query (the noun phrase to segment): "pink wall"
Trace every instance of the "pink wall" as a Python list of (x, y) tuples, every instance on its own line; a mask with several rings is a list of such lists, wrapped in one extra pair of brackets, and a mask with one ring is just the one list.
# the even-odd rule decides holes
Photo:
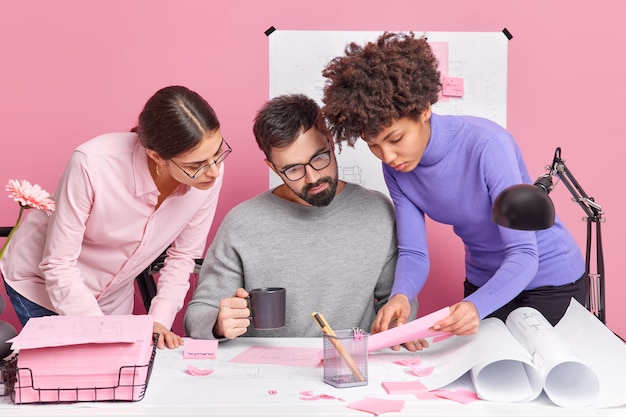
[[(623, 171), (622, 101), (626, 94), (622, 73), (626, 63), (622, 51), (625, 41), (620, 0), (602, 1), (603, 7), (565, 0), (512, 2), (496, 0), (452, 0), (430, 1), (319, 0), (307, 3), (288, 0), (249, 1), (245, 0), (216, 1), (112, 0), (103, 1), (57, 0), (53, 2), (31, 1), (3, 3), (0, 26), (0, 186), (10, 178), (27, 179), (52, 192), (71, 150), (78, 144), (100, 133), (131, 129), (144, 102), (151, 93), (164, 85), (183, 84), (201, 93), (212, 103), (221, 119), (225, 136), (234, 149), (217, 215), (216, 225), (231, 207), (267, 188), (267, 170), (250, 132), (254, 113), (268, 96), (268, 40), (263, 31), (272, 25), (279, 29), (344, 30), (500, 31), (506, 27), (515, 36), (509, 43), (508, 126), (521, 145), (532, 173), (542, 174), (557, 146), (563, 147), (563, 158), (587, 192), (605, 208), (607, 220), (603, 227), (607, 280), (607, 313), (609, 328), (626, 337), (626, 285), (619, 271), (626, 269), (626, 259), (620, 251), (626, 216), (617, 215), (624, 206)], [(432, 274), (420, 298), (422, 315), (458, 300), (461, 295), (463, 248), (447, 226), (430, 225)], [(584, 249), (585, 229), (580, 208), (569, 200), (568, 191), (561, 185), (552, 195), (559, 213)], [(17, 206), (0, 196), (0, 225), (12, 225), (17, 214)], [(16, 323), (11, 308), (1, 318)]]

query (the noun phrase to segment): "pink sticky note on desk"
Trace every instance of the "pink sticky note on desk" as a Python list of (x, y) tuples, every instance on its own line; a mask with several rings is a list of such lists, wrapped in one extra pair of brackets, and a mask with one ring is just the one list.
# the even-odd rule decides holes
[(447, 390), (434, 390), (430, 392), (440, 397), (448, 399), (464, 404), (479, 400), (479, 399), (476, 393), (462, 388), (460, 388), (453, 391)]
[(184, 338), (184, 344), (183, 359), (215, 359), (218, 346), (218, 340), (202, 340), (198, 339)]
[(444, 96), (457, 97), (464, 97), (464, 79), (455, 77), (443, 77), (442, 82), (442, 93)]
[(204, 376), (211, 375), (214, 371), (210, 369), (202, 369), (189, 365), (187, 367), (187, 373), (193, 376)]
[(400, 381), (396, 382), (390, 381), (392, 382), (382, 382), (382, 385), (389, 395), (408, 394), (415, 394), (419, 393), (428, 392), (428, 388), (419, 381)]
[(346, 407), (371, 413), (377, 416), (387, 412), (400, 412), (404, 408), (405, 400), (393, 400), (381, 399), (373, 397), (366, 397), (361, 400), (348, 404)]

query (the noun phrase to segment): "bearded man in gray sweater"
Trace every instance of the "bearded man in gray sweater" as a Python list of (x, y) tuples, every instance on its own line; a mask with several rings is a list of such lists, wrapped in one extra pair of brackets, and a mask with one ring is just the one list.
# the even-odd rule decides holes
[[(276, 337), (313, 337), (322, 334), (311, 313), (315, 311), (322, 313), (334, 329), (350, 329), (356, 327), (369, 331), (377, 311), (387, 300), (392, 287), (397, 254), (394, 209), (389, 199), (381, 193), (339, 180), (333, 141), (316, 102), (303, 95), (295, 94), (277, 97), (267, 102), (256, 115), (253, 130), (258, 146), (265, 153), (267, 165), (283, 180), (283, 184), (236, 206), (225, 216), (203, 262), (198, 285), (186, 310), (184, 321), (187, 335), (200, 339), (232, 339), (241, 336)], [(284, 327), (270, 330), (258, 330), (251, 326), (247, 297), (250, 289), (263, 287), (286, 287), (286, 321)], [(414, 302), (411, 318), (415, 317), (417, 303)]]

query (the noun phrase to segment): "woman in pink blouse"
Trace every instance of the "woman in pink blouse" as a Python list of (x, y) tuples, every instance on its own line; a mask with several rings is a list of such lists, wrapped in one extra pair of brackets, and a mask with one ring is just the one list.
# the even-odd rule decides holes
[(156, 295), (148, 313), (154, 317), (154, 331), (160, 334), (158, 347), (177, 348), (183, 340), (170, 330), (176, 314), (183, 306), (196, 258), (202, 257), (215, 211), (222, 182), (223, 162), (232, 150), (221, 134), (219, 121), (211, 106), (198, 94), (184, 87), (171, 86), (159, 90), (149, 99), (139, 117), (138, 124), (131, 132), (104, 134), (81, 144), (72, 154), (53, 196), (57, 209), (48, 217), (44, 211), (34, 211), (28, 215), (14, 236), (0, 262), (0, 267), (9, 297), (22, 324), (30, 318), (48, 315), (109, 315), (132, 314), (134, 301), (134, 278), (167, 248), (165, 265), (160, 271)]

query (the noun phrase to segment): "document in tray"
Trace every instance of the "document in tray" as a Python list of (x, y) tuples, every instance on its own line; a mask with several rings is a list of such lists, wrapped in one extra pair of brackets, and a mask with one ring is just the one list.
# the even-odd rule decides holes
[(16, 381), (13, 398), (16, 403), (40, 402), (77, 401), (135, 400), (143, 393), (148, 373), (148, 367), (153, 349), (152, 342), (153, 320), (151, 316), (139, 315), (93, 317), (53, 316), (30, 319), (20, 334), (14, 338), (12, 347), (18, 346)]
[(17, 350), (28, 348), (48, 347), (90, 343), (132, 343), (145, 336), (141, 329), (145, 328), (146, 322), (152, 324), (153, 320), (150, 316), (143, 315), (111, 316), (90, 316), (86, 317), (80, 316), (57, 316), (40, 317), (29, 320), (17, 336), (7, 341), (12, 343), (12, 349)]

